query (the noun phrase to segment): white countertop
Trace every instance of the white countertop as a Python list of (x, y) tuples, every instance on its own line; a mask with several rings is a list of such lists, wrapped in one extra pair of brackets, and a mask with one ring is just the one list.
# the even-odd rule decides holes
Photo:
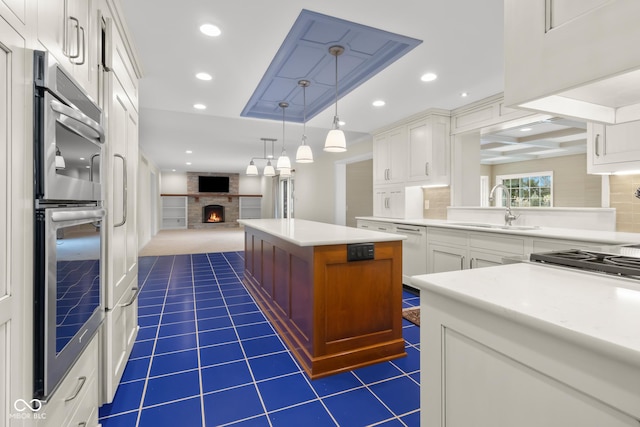
[(369, 243), (404, 240), (406, 237), (402, 235), (355, 228), (332, 224), (296, 219), (241, 219), (237, 221), (243, 225), (272, 235), (299, 246), (315, 246), (356, 243)]
[(499, 315), (509, 321), (518, 322), (579, 343), (592, 349), (623, 360), (636, 366), (640, 366), (640, 281), (620, 279), (605, 275), (584, 273), (572, 270), (526, 263), (520, 263), (494, 267), (416, 276), (412, 277), (412, 284), (422, 290), (434, 292)]
[(474, 221), (455, 221), (424, 219), (399, 219), (379, 217), (356, 217), (356, 219), (385, 222), (390, 223), (410, 225), (438, 227), (480, 232), (486, 232), (517, 235), (559, 239), (564, 239), (580, 241), (592, 242), (600, 244), (611, 244), (640, 243), (640, 233), (600, 231), (581, 229), (543, 227), (524, 230), (513, 229), (491, 228), (456, 225), (456, 223), (471, 223)]

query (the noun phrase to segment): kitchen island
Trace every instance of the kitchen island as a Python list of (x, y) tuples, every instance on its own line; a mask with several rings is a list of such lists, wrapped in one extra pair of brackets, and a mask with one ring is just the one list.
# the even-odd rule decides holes
[(405, 352), (402, 330), (402, 240), (404, 236), (296, 219), (238, 220), (245, 228), (245, 267), (243, 281), (249, 291), (309, 377), (317, 378), (404, 356)]
[(414, 276), (411, 282), (420, 289), (421, 323), (421, 426), (460, 426), (523, 427), (546, 426), (639, 426), (640, 420), (640, 281), (528, 263), (521, 263), (482, 269)]

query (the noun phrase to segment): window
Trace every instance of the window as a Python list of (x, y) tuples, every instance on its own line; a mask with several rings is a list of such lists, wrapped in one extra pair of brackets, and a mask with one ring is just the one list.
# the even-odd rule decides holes
[[(502, 184), (508, 188), (511, 199), (511, 207), (553, 207), (553, 171), (535, 173), (512, 175), (500, 175), (496, 176), (496, 184)], [(506, 206), (506, 202), (502, 198), (502, 192), (496, 196), (496, 205), (501, 206)]]

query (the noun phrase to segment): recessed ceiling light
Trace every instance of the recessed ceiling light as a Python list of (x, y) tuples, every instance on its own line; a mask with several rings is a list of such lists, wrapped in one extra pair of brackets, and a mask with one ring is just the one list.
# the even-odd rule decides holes
[(524, 127), (526, 128), (521, 128), (520, 131), (525, 132), (530, 131), (533, 129), (529, 127)]
[(200, 31), (204, 34), (208, 36), (215, 37), (220, 36), (221, 32), (220, 28), (212, 24), (205, 24), (200, 26)]
[(347, 123), (343, 121), (340, 121), (337, 123), (341, 126), (345, 126), (346, 124)]
[(424, 82), (428, 82), (433, 81), (437, 79), (437, 75), (434, 73), (429, 72), (427, 73), (426, 73), (421, 76), (421, 80)]
[(202, 104), (195, 104), (194, 103), (193, 108), (197, 109), (202, 110), (206, 109), (206, 105)]
[(83, 157), (78, 158), (81, 160), (85, 160), (85, 158)]
[(377, 100), (373, 101), (372, 105), (376, 107), (381, 107), (385, 105), (385, 101), (381, 100)]
[(188, 154), (192, 154), (192, 150), (186, 150), (185, 153)]
[(468, 96), (468, 93), (466, 92), (462, 92), (461, 94), (461, 98), (462, 96), (463, 98)]
[(186, 162), (186, 165), (191, 165), (191, 162)]
[(196, 74), (196, 78), (201, 79), (199, 80), (207, 81), (212, 80), (212, 76), (210, 74), (203, 72), (201, 72)]
[(176, 172), (176, 169), (172, 169), (172, 172)]

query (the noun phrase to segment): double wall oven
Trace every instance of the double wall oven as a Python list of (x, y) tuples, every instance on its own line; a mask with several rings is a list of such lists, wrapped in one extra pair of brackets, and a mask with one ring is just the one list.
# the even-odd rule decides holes
[(49, 397), (98, 330), (105, 314), (104, 267), (104, 227), (105, 211), (102, 205), (101, 169), (104, 143), (103, 112), (46, 52), (34, 51), (34, 193), (35, 199), (34, 240), (34, 397), (45, 400)]

